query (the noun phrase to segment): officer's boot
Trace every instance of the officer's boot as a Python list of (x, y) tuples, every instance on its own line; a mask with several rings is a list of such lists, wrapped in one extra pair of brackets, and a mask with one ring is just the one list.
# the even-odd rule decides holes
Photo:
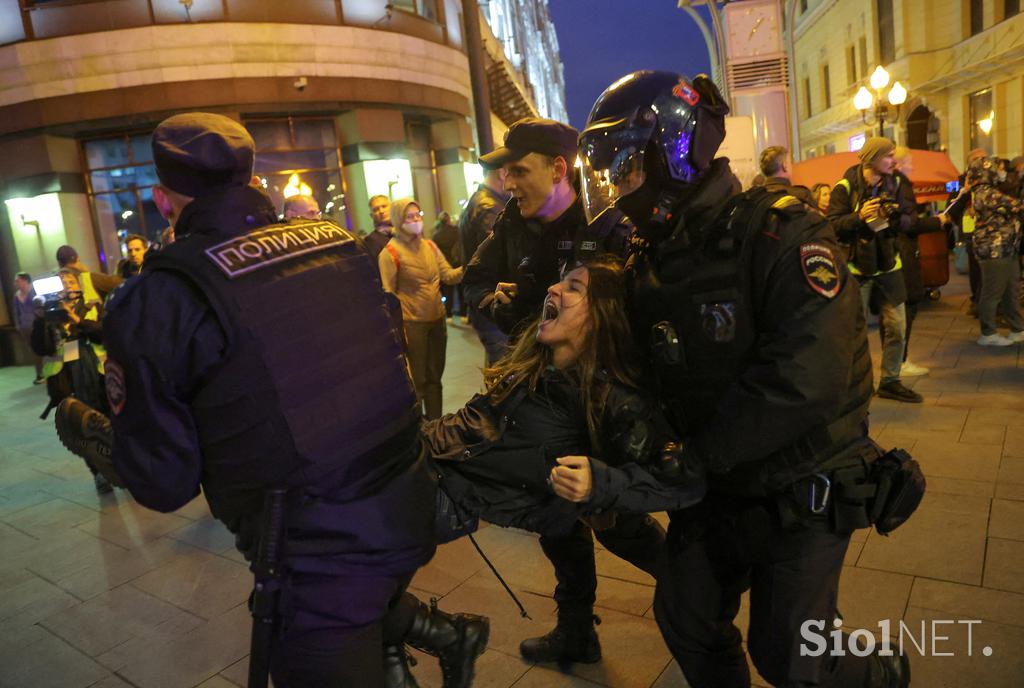
[(584, 613), (575, 613), (563, 612), (560, 608), (556, 627), (546, 635), (521, 641), (520, 653), (526, 660), (534, 662), (555, 662), (564, 663), (568, 662), (595, 663), (601, 660), (601, 649), (595, 625), (600, 623), (600, 618), (588, 610)]
[(55, 424), (58, 436), (61, 442), (68, 450), (84, 459), (90, 467), (101, 474), (110, 485), (123, 487), (123, 483), (115, 470), (112, 460), (113, 433), (109, 418), (73, 397), (67, 397), (59, 404), (55, 416)]
[(412, 625), (405, 638), (407, 644), (432, 656), (439, 658), (442, 671), (444, 688), (469, 688), (472, 683), (476, 658), (485, 650), (489, 635), (489, 619), (471, 614), (448, 614), (437, 609), (436, 599), (432, 599), (430, 606), (422, 604), (417, 611)]
[(402, 645), (385, 645), (384, 650), (384, 688), (420, 688), (409, 668), (410, 663), (415, 664), (415, 660), (410, 657)]
[(877, 682), (872, 682), (870, 688), (877, 686), (881, 688), (908, 688), (910, 684), (910, 664), (909, 659), (906, 655), (895, 653), (891, 656), (874, 655), (878, 662), (881, 676)]

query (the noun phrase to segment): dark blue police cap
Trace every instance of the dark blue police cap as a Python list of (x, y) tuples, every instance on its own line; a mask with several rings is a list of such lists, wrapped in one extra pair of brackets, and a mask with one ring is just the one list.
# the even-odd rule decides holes
[(153, 133), (152, 148), (158, 178), (165, 187), (189, 197), (196, 198), (215, 190), (231, 186), (243, 186), (249, 183), (253, 171), (255, 147), (252, 137), (241, 124), (223, 115), (199, 112), (177, 114), (162, 121)]

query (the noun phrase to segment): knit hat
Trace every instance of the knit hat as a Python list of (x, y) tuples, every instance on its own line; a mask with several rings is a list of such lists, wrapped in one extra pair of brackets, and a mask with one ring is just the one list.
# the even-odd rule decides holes
[(884, 137), (872, 137), (867, 139), (858, 154), (862, 165), (871, 165), (886, 155), (894, 151), (896, 146), (892, 140)]
[(162, 121), (152, 135), (152, 149), (157, 175), (163, 185), (171, 190), (192, 198), (226, 187), (247, 185), (252, 177), (256, 145), (247, 130), (236, 121), (219, 114), (194, 112), (175, 115)]

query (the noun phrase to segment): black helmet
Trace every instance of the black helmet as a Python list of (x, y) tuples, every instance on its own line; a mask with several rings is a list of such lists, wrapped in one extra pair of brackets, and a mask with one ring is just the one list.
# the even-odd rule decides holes
[[(661, 71), (638, 71), (622, 77), (607, 88), (594, 105), (580, 139), (580, 152), (584, 208), (590, 222), (605, 210), (643, 187), (659, 191), (666, 187), (683, 187), (694, 184), (708, 168), (725, 135), (724, 118), (729, 110), (718, 90), (706, 75), (698, 75), (693, 81), (677, 73)], [(635, 221), (644, 221), (625, 208), (619, 207)]]

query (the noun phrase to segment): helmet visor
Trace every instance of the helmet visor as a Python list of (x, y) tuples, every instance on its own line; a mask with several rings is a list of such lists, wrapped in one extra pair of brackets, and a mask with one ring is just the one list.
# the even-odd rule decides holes
[(653, 129), (653, 124), (648, 127), (625, 126), (621, 121), (612, 125), (592, 127), (585, 132), (580, 142), (581, 180), (584, 208), (588, 223), (592, 222), (621, 198), (637, 190), (647, 178), (644, 168), (644, 151)]

